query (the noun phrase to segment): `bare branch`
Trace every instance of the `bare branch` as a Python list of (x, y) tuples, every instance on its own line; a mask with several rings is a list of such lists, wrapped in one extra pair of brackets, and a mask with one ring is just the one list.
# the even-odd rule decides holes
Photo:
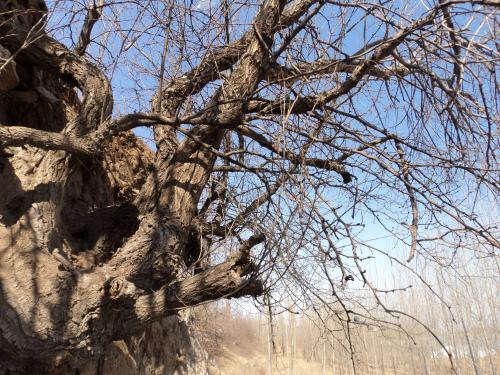
[(99, 0), (99, 3), (97, 5), (96, 0), (89, 0), (93, 2), (87, 9), (87, 14), (85, 18), (84, 23), (81, 30), (78, 42), (75, 48), (75, 53), (80, 56), (84, 54), (91, 40), (90, 38), (94, 24), (98, 21), (102, 14), (103, 8), (105, 5), (105, 0)]
[(63, 45), (46, 35), (35, 35), (33, 39), (25, 40), (29, 34), (21, 30), (6, 35), (2, 40), (2, 44), (17, 52), (19, 56), (34, 65), (56, 72), (70, 81), (83, 91), (84, 97), (80, 113), (76, 122), (68, 125), (67, 131), (80, 135), (95, 129), (101, 123), (109, 119), (112, 111), (112, 92), (108, 80), (102, 71), (82, 57), (78, 56)]
[(337, 172), (342, 176), (344, 184), (352, 181), (352, 175), (348, 172), (346, 170), (344, 166), (335, 160), (327, 160), (316, 158), (305, 157), (287, 150), (282, 149), (277, 145), (268, 140), (262, 135), (245, 126), (241, 125), (236, 129), (239, 133), (248, 137), (258, 142), (262, 146), (279, 156), (294, 163)]

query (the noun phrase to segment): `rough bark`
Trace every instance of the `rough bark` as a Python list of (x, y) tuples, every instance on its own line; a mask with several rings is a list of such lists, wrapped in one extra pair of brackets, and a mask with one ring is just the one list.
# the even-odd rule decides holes
[[(107, 277), (98, 269), (139, 225), (137, 208), (127, 202), (135, 196), (145, 180), (147, 171), (153, 160), (152, 153), (132, 135), (128, 134), (117, 138), (105, 147), (106, 151), (101, 161), (78, 160), (61, 151), (44, 151), (31, 147), (9, 147), (4, 149), (5, 153), (12, 156), (2, 158), (0, 180), (10, 182), (0, 185), (0, 200), (1, 224), (0, 228), (1, 298), (2, 365), (0, 373), (59, 373), (112, 374), (116, 373), (169, 374), (180, 366), (203, 374), (202, 349), (194, 343), (185, 321), (177, 317), (162, 319), (166, 315), (176, 313), (179, 309), (173, 307), (172, 311), (152, 317), (147, 308), (148, 297), (143, 305), (144, 319), (154, 321), (153, 325), (137, 325), (137, 319), (129, 320), (137, 326), (133, 331), (126, 328), (127, 319), (105, 314), (109, 327), (101, 329), (92, 326), (93, 315), (101, 306), (98, 302)], [(114, 336), (118, 322), (123, 323), (124, 340), (116, 341)], [(70, 209), (59, 211), (65, 201), (70, 205)], [(177, 360), (177, 352), (184, 353), (182, 363)], [(65, 172), (68, 168), (71, 172), (70, 178)], [(77, 355), (69, 355), (68, 348)], [(89, 206), (99, 207), (89, 211)], [(91, 191), (99, 192), (95, 197)]]
[[(84, 46), (74, 53), (39, 30), (34, 39), (25, 29), (2, 25), (2, 53), (7, 59), (14, 51), (17, 57), (9, 66), (0, 97), (1, 146), (0, 191), (0, 353), (2, 360), (1, 373), (116, 373), (123, 366), (125, 373), (164, 374), (191, 369), (203, 372), (195, 357), (204, 352), (192, 342), (185, 321), (174, 316), (187, 307), (222, 297), (262, 293), (261, 283), (248, 277), (252, 270), (249, 248), (262, 241), (261, 236), (252, 237), (227, 261), (189, 277), (179, 275), (185, 268), (182, 264), (197, 203), (215, 156), (190, 139), (176, 149), (171, 164), (161, 146), (156, 159), (157, 170), (152, 174), (155, 158), (146, 146), (129, 133), (123, 133), (130, 124), (144, 119), (136, 116), (116, 122), (110, 120), (112, 97), (110, 85), (102, 72), (82, 57)], [(216, 147), (224, 131), (206, 127), (208, 142)], [(251, 71), (246, 73), (255, 86), (260, 77)], [(253, 41), (251, 54), (260, 49), (259, 42)], [(22, 71), (18, 82), (12, 78), (15, 71)], [(156, 123), (164, 121), (164, 117), (152, 116)], [(160, 184), (151, 179), (155, 175), (161, 175)], [(82, 90), (83, 98), (78, 99), (75, 89)], [(145, 206), (140, 203), (145, 194), (149, 201)]]
[[(476, 234), (492, 246), (499, 246), (491, 231), (446, 200), (435, 203), (442, 191), (418, 180), (436, 165), (465, 171), (496, 188), (492, 178), (473, 164), (461, 163), (438, 148), (427, 149), (418, 137), (412, 140), (407, 130), (377, 125), (345, 107), (370, 80), (388, 82), (397, 76), (401, 85), (435, 98), (434, 93), (421, 88), (421, 82), (440, 89), (449, 102), (437, 117), (448, 111), (455, 124), (454, 109), (466, 120), (476, 116), (463, 110), (470, 98), (451, 87), (463, 74), (457, 67), (451, 84), (432, 71), (432, 64), (440, 59), (433, 54), (436, 42), (425, 39), (439, 28), (438, 15), (450, 4), (443, 3), (404, 23), (387, 21), (387, 33), (382, 39), (368, 43), (353, 55), (342, 54), (316, 61), (294, 61), (295, 51), (283, 60), (283, 54), (295, 37), (311, 26), (311, 35), (317, 34), (310, 20), (325, 6), (347, 7), (360, 5), (313, 0), (299, 1), (267, 0), (250, 12), (255, 18), (240, 38), (208, 51), (186, 72), (163, 83), (163, 74), (150, 112), (113, 117), (113, 92), (107, 76), (85, 53), (106, 1), (90, 4), (75, 51), (44, 32), (44, 19), (47, 9), (43, 1), (10, 1), (0, 3), (0, 202), (0, 373), (100, 374), (111, 373), (165, 374), (206, 371), (196, 363), (203, 354), (179, 312), (192, 306), (226, 297), (257, 296), (264, 292), (250, 249), (264, 241), (265, 225), (274, 227), (276, 219), (248, 226), (249, 217), (272, 200), (287, 182), (298, 183), (305, 196), (293, 197), (294, 188), (286, 191), (296, 206), (282, 212), (300, 212), (307, 207), (307, 191), (330, 185), (339, 175), (345, 185), (357, 181), (352, 170), (381, 182), (391, 191), (409, 196), (414, 217), (410, 228), (413, 254), (419, 242), (417, 204), (425, 206), (430, 213), (445, 212), (462, 229)], [(310, 223), (300, 222), (300, 233), (312, 232), (298, 241), (309, 238), (321, 248), (327, 241), (335, 256), (330, 259), (345, 277), (343, 258), (354, 259), (361, 280), (374, 291), (361, 268), (353, 243), (352, 255), (345, 255), (331, 241), (328, 232), (353, 240), (350, 224), (339, 218), (329, 219), (313, 204)], [(258, 171), (269, 167), (265, 175), (254, 174), (263, 185), (230, 193), (228, 171)], [(218, 263), (199, 265), (204, 241), (223, 240), (234, 245), (226, 259), (216, 258)], [(153, 127), (157, 149), (155, 155), (129, 131), (139, 126)], [(381, 196), (362, 189), (356, 186), (350, 211), (354, 220), (357, 204)], [(294, 83), (325, 78), (325, 83), (330, 82), (296, 93)], [(269, 262), (262, 269), (272, 269), (279, 256), (265, 250), (258, 261)], [(453, 49), (459, 48), (448, 12), (445, 17)], [(487, 114), (489, 148), (492, 136), (487, 104), (472, 111)], [(225, 206), (228, 193), (244, 199), (233, 204), (233, 213)], [(199, 111), (191, 114), (182, 107), (195, 97)], [(397, 50), (420, 49), (416, 59)], [(27, 17), (7, 7), (14, 3), (23, 7)], [(294, 94), (265, 96), (276, 88)], [(272, 133), (278, 123), (284, 133), (276, 137)], [(206, 216), (209, 207), (217, 201), (218, 208)], [(244, 158), (263, 161), (261, 167)], [(210, 194), (205, 202), (200, 201), (204, 193)], [(457, 131), (460, 146), (463, 131)], [(415, 154), (424, 159), (408, 160)], [(386, 215), (375, 212), (377, 220)], [(286, 237), (287, 229), (277, 235)]]

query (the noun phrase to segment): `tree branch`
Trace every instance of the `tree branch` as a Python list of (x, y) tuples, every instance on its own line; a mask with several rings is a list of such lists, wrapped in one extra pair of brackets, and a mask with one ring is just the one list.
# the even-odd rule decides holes
[[(250, 249), (266, 240), (262, 234), (257, 234), (242, 243), (238, 251), (229, 257), (227, 261), (208, 269), (188, 278), (163, 287), (154, 293), (143, 294), (129, 281), (124, 278), (118, 277), (112, 280), (109, 285), (109, 297), (114, 301), (112, 305), (120, 304), (123, 309), (121, 313), (122, 317), (122, 324), (115, 333), (120, 334), (130, 334), (130, 328), (135, 326), (139, 328), (151, 322), (169, 315), (175, 314), (182, 309), (221, 298), (248, 296), (257, 296), (263, 293), (263, 286), (261, 281), (252, 277), (246, 277), (254, 273), (255, 267), (250, 258)], [(133, 305), (122, 303), (131, 300), (135, 300)], [(121, 328), (127, 326), (126, 331)]]
[(0, 125), (0, 144), (4, 146), (10, 146), (31, 145), (47, 150), (63, 150), (77, 154), (98, 156), (103, 150), (102, 147), (110, 139), (120, 133), (142, 126), (160, 125), (176, 127), (182, 123), (187, 124), (199, 124), (202, 119), (190, 116), (179, 118), (171, 118), (153, 113), (140, 113), (129, 114), (112, 121), (107, 121), (98, 126), (97, 130), (82, 136), (78, 137), (70, 133), (58, 133), (19, 126), (6, 126)]
[(95, 153), (95, 149), (84, 139), (80, 139), (71, 135), (51, 132), (26, 127), (14, 126), (0, 126), (0, 146), (17, 146), (32, 145), (47, 150), (62, 150), (78, 154), (91, 155)]
[(256, 141), (262, 146), (285, 159), (290, 161), (296, 164), (309, 166), (327, 170), (334, 171), (341, 175), (345, 184), (350, 183), (352, 179), (352, 175), (348, 172), (342, 164), (334, 160), (328, 160), (317, 158), (304, 157), (301, 155), (296, 154), (288, 150), (283, 149), (270, 141), (262, 135), (253, 131), (253, 130), (248, 127), (240, 125), (236, 129), (236, 131)]
[[(250, 32), (249, 43), (243, 55), (239, 56), (239, 63), (230, 76), (216, 93), (208, 104), (209, 108), (215, 104), (211, 117), (215, 123), (237, 125), (245, 109), (247, 99), (261, 79), (269, 58), (268, 49), (272, 46), (274, 33), (282, 12), (285, 1), (281, 0), (267, 0), (255, 17), (253, 24), (255, 32)], [(172, 160), (172, 164), (169, 169), (166, 184), (166, 188), (162, 193), (159, 200), (159, 209), (168, 211), (169, 215), (181, 216), (181, 222), (186, 225), (190, 223), (195, 214), (197, 203), (218, 155), (202, 147), (195, 141), (188, 138), (179, 147)], [(218, 149), (226, 130), (223, 126), (203, 126), (193, 130), (191, 133), (215, 149)]]
[(258, 112), (262, 114), (271, 114), (292, 113), (297, 114), (309, 112), (315, 108), (319, 108), (350, 92), (353, 88), (357, 86), (361, 80), (375, 68), (377, 64), (390, 55), (405, 39), (409, 35), (425, 26), (431, 24), (434, 20), (437, 10), (435, 7), (427, 16), (414, 22), (410, 25), (404, 28), (397, 34), (380, 42), (371, 57), (366, 59), (354, 68), (350, 76), (340, 84), (331, 90), (318, 94), (300, 97), (292, 101), (287, 101), (279, 100), (272, 102), (266, 102), (252, 101), (248, 107), (248, 112)]
[(112, 112), (113, 100), (111, 87), (107, 78), (99, 68), (82, 57), (69, 50), (63, 45), (45, 34), (32, 36), (24, 31), (15, 29), (6, 34), (2, 39), (2, 44), (12, 50), (16, 50), (20, 58), (34, 65), (54, 72), (82, 90), (84, 98), (77, 120), (66, 127), (66, 132), (81, 135), (96, 129), (98, 125), (109, 119)]
[(75, 48), (75, 53), (80, 56), (84, 55), (87, 47), (90, 43), (90, 38), (92, 30), (95, 24), (99, 19), (101, 17), (103, 8), (106, 0), (100, 0), (98, 5), (95, 0), (91, 0), (93, 4), (88, 7), (87, 12), (82, 29), (80, 33), (79, 39), (77, 44)]
[[(231, 68), (243, 55), (251, 41), (255, 36), (254, 30), (250, 29), (240, 39), (224, 47), (206, 54), (195, 68), (181, 76), (172, 80), (161, 89), (161, 94), (154, 100), (161, 103), (161, 112), (168, 116), (174, 116), (186, 97), (199, 93), (208, 83), (220, 78), (220, 72)], [(159, 172), (159, 185), (166, 185), (166, 168), (178, 146), (173, 140), (175, 135), (170, 131), (160, 128), (154, 128), (155, 141), (160, 151), (157, 156), (156, 168)], [(271, 35), (278, 31), (287, 27), (297, 20), (314, 4), (319, 0), (296, 0), (284, 10), (278, 23), (272, 25), (269, 31)]]
[[(283, 86), (287, 86), (292, 84), (297, 81), (333, 73), (353, 73), (362, 63), (362, 61), (353, 61), (349, 59), (343, 60), (320, 60), (313, 62), (305, 62), (294, 65), (290, 67), (284, 66), (277, 63), (273, 64), (265, 78), (270, 82), (275, 82)], [(404, 67), (390, 68), (383, 68), (374, 66), (367, 71), (367, 74), (375, 78), (387, 80), (394, 76), (403, 76), (409, 74), (410, 70)]]

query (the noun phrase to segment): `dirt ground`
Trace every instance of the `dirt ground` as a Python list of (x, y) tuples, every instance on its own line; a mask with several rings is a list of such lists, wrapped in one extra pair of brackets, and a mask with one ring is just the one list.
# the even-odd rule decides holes
[[(240, 353), (225, 347), (222, 354), (215, 359), (210, 367), (211, 375), (268, 375), (268, 355), (257, 351), (253, 351), (245, 353)], [(289, 363), (288, 358), (281, 356), (277, 356), (276, 360), (273, 367), (273, 375), (287, 375), (290, 373), (296, 375), (303, 375), (322, 374), (322, 367), (321, 363), (313, 362), (309, 362), (301, 358), (295, 359), (294, 363), (295, 367), (295, 371), (289, 373)], [(332, 374), (332, 368), (328, 366), (325, 373)], [(341, 374), (344, 372), (335, 372)]]

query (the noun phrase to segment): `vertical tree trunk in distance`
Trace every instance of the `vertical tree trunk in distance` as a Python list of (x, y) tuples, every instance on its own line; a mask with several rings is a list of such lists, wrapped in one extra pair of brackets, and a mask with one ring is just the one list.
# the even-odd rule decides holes
[(273, 319), (273, 313), (271, 304), (269, 294), (266, 294), (265, 298), (267, 306), (267, 329), (268, 337), (267, 335), (268, 358), (268, 375), (273, 375), (273, 369), (275, 365), (277, 359), (275, 357), (276, 353), (275, 334), (275, 329)]

